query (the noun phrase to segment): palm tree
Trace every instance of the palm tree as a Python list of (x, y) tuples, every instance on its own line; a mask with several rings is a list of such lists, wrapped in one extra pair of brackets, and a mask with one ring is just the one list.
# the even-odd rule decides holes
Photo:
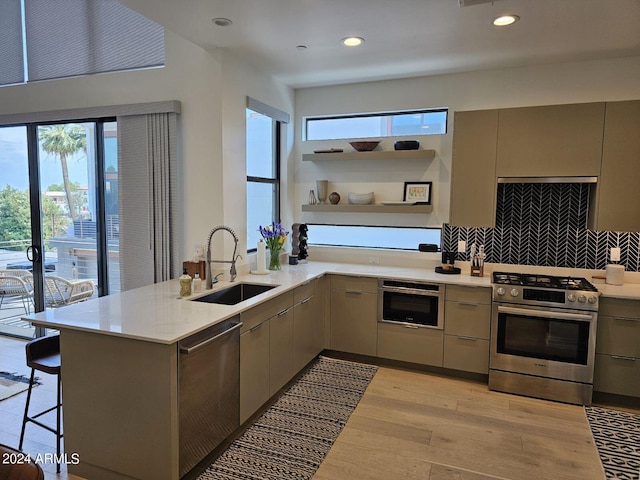
[(77, 220), (77, 213), (73, 207), (72, 198), (71, 183), (69, 177), (67, 162), (68, 157), (73, 155), (81, 150), (86, 151), (87, 146), (86, 131), (84, 127), (77, 125), (62, 124), (42, 127), (39, 130), (39, 139), (41, 147), (46, 153), (56, 156), (60, 159), (62, 171), (64, 187), (70, 214), (72, 220)]

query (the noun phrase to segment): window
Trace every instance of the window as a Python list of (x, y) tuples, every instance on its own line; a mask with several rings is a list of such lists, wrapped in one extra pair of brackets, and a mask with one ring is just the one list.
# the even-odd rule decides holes
[(91, 74), (163, 66), (165, 60), (163, 27), (114, 0), (3, 0), (0, 4), (0, 29), (3, 39), (0, 43), (0, 85), (5, 85)]
[(446, 134), (448, 109), (434, 109), (432, 110), (424, 110), (389, 112), (319, 117), (307, 117), (304, 121), (305, 140), (322, 140), (379, 137), (429, 135)]
[(338, 246), (349, 247), (374, 248), (409, 250), (418, 250), (419, 243), (434, 244), (440, 248), (441, 240), (441, 228), (400, 227), (364, 226), (334, 225), (309, 224), (308, 241), (310, 245)]
[(280, 207), (279, 192), (280, 173), (279, 168), (280, 134), (280, 126), (278, 121), (266, 115), (247, 108), (246, 113), (246, 160), (247, 182), (247, 251), (255, 250), (260, 236), (258, 229), (259, 225), (267, 225), (274, 221), (279, 221), (279, 211)]

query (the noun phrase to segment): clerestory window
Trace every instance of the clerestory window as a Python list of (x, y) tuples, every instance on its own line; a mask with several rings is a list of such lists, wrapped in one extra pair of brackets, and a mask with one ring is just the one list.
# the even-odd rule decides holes
[(114, 0), (1, 0), (0, 10), (0, 86), (86, 75), (163, 66), (165, 61), (163, 27)]

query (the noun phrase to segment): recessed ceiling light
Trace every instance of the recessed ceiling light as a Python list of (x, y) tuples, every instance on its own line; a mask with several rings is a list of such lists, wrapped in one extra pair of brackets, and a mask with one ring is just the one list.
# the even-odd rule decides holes
[(212, 21), (215, 25), (223, 27), (229, 26), (233, 23), (230, 19), (221, 17), (217, 17), (212, 19)]
[(496, 18), (492, 22), (494, 26), (507, 26), (512, 24), (516, 22), (520, 19), (520, 17), (516, 15), (504, 15)]
[(364, 43), (364, 39), (362, 37), (358, 37), (352, 36), (354, 37), (347, 37), (342, 39), (341, 42), (343, 45), (351, 47), (358, 46)]

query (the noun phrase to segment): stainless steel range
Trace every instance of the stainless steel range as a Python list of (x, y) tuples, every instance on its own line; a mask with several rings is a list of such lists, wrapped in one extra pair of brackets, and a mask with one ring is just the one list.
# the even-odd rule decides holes
[(493, 304), (489, 382), (489, 389), (576, 404), (590, 405), (592, 397), (598, 303), (599, 291), (584, 278), (493, 272)]

